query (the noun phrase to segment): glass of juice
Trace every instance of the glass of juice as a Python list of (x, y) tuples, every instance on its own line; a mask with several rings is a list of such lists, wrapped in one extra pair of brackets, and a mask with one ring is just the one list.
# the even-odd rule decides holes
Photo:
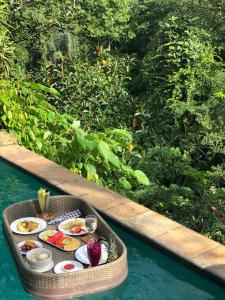
[(38, 201), (41, 212), (40, 214), (39, 212), (36, 216), (45, 220), (45, 221), (49, 221), (52, 217), (52, 214), (48, 212), (49, 206), (50, 195), (50, 191), (48, 189), (40, 188), (38, 192)]
[(101, 255), (101, 243), (98, 241), (92, 238), (87, 242), (87, 251), (90, 264), (91, 267), (97, 266), (99, 262)]

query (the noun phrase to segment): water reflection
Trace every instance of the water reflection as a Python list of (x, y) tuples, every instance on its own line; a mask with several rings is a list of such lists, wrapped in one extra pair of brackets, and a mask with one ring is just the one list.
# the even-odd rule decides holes
[[(79, 298), (82, 300), (112, 300), (116, 299), (127, 300), (206, 300), (216, 299), (220, 300), (225, 299), (225, 290), (219, 286), (180, 264), (176, 262), (171, 258), (164, 255), (113, 224), (110, 224), (126, 244), (128, 250), (129, 272), (129, 276), (123, 284), (112, 290), (95, 295)], [(0, 160), (0, 207), (1, 211), (7, 206), (16, 202), (36, 197), (36, 192), (43, 184), (32, 177), (13, 167)], [(23, 289), (21, 284), (7, 243), (4, 238), (1, 225), (0, 232), (1, 237), (0, 242), (1, 255), (0, 274), (0, 300), (12, 300), (19, 299), (26, 300), (34, 298), (26, 293)], [(51, 194), (57, 194), (57, 191), (51, 189)]]

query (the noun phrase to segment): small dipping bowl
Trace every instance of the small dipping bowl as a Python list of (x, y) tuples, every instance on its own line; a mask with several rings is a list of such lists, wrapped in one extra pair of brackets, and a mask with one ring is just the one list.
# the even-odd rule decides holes
[(63, 267), (63, 270), (66, 272), (74, 272), (77, 268), (75, 264), (74, 262), (74, 264), (69, 262), (70, 263), (66, 263)]
[[(49, 265), (53, 262), (52, 259), (52, 253), (49, 249), (43, 248), (36, 248), (38, 249), (33, 249), (28, 252), (27, 251), (26, 258), (28, 263), (31, 268), (36, 269), (40, 269)], [(36, 255), (43, 258), (44, 259), (36, 260), (35, 261), (35, 257)]]

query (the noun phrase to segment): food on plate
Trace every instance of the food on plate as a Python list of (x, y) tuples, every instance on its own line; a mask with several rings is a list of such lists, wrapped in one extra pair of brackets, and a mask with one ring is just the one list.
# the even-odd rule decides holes
[(42, 239), (40, 240), (47, 241), (49, 237), (53, 236), (57, 231), (55, 230), (48, 230), (43, 232), (42, 232), (39, 237)]
[(17, 230), (21, 232), (31, 232), (37, 229), (37, 228), (39, 224), (37, 222), (29, 220), (23, 220), (19, 222), (18, 222), (17, 226)]
[(26, 241), (25, 241), (23, 245), (19, 248), (21, 250), (19, 251), (26, 252), (27, 252), (33, 249), (35, 249), (39, 247), (39, 245), (33, 240), (28, 240)]
[(63, 232), (54, 230), (54, 234), (52, 229), (44, 232), (39, 235), (40, 239), (41, 239), (46, 242), (54, 245), (66, 251), (72, 251), (76, 249), (81, 245), (80, 241), (64, 234)]
[(77, 218), (79, 219), (74, 219), (69, 221), (63, 225), (63, 228), (66, 229), (71, 229), (76, 226), (81, 226), (79, 227), (84, 226), (85, 226), (84, 223), (85, 223), (84, 219), (81, 219)]
[(46, 253), (33, 253), (35, 254), (31, 254), (29, 257), (29, 260), (33, 262), (41, 261), (45, 260), (49, 258), (49, 255)]
[(86, 233), (85, 220), (83, 219), (77, 218), (79, 219), (74, 219), (69, 221), (62, 226), (64, 228), (62, 229), (68, 230), (72, 233), (74, 234), (77, 233), (85, 231)]
[(71, 231), (73, 234), (78, 233), (84, 230), (83, 228), (79, 226), (74, 226), (76, 227), (71, 228)]

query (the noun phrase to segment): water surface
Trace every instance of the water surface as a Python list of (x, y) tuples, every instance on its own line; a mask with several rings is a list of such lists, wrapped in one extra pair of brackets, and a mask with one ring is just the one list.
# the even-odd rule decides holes
[[(129, 275), (125, 282), (118, 287), (108, 291), (98, 294), (79, 298), (82, 300), (112, 300), (116, 299), (127, 300), (202, 300), (216, 299), (221, 300), (225, 299), (225, 289), (201, 275), (177, 262), (172, 258), (163, 254), (159, 251), (150, 246), (114, 224), (110, 224), (126, 245), (128, 252)], [(49, 186), (21, 170), (16, 168), (0, 159), (0, 208), (1, 212), (7, 206), (16, 202), (29, 199), (36, 198), (37, 190), (41, 187), (45, 187), (49, 188)], [(8, 244), (4, 237), (1, 225), (0, 230), (0, 245), (1, 253), (0, 257), (1, 261), (0, 266), (0, 300), (15, 300), (19, 299), (26, 300), (35, 298), (27, 294), (22, 287)], [(52, 196), (61, 192), (50, 187)]]

